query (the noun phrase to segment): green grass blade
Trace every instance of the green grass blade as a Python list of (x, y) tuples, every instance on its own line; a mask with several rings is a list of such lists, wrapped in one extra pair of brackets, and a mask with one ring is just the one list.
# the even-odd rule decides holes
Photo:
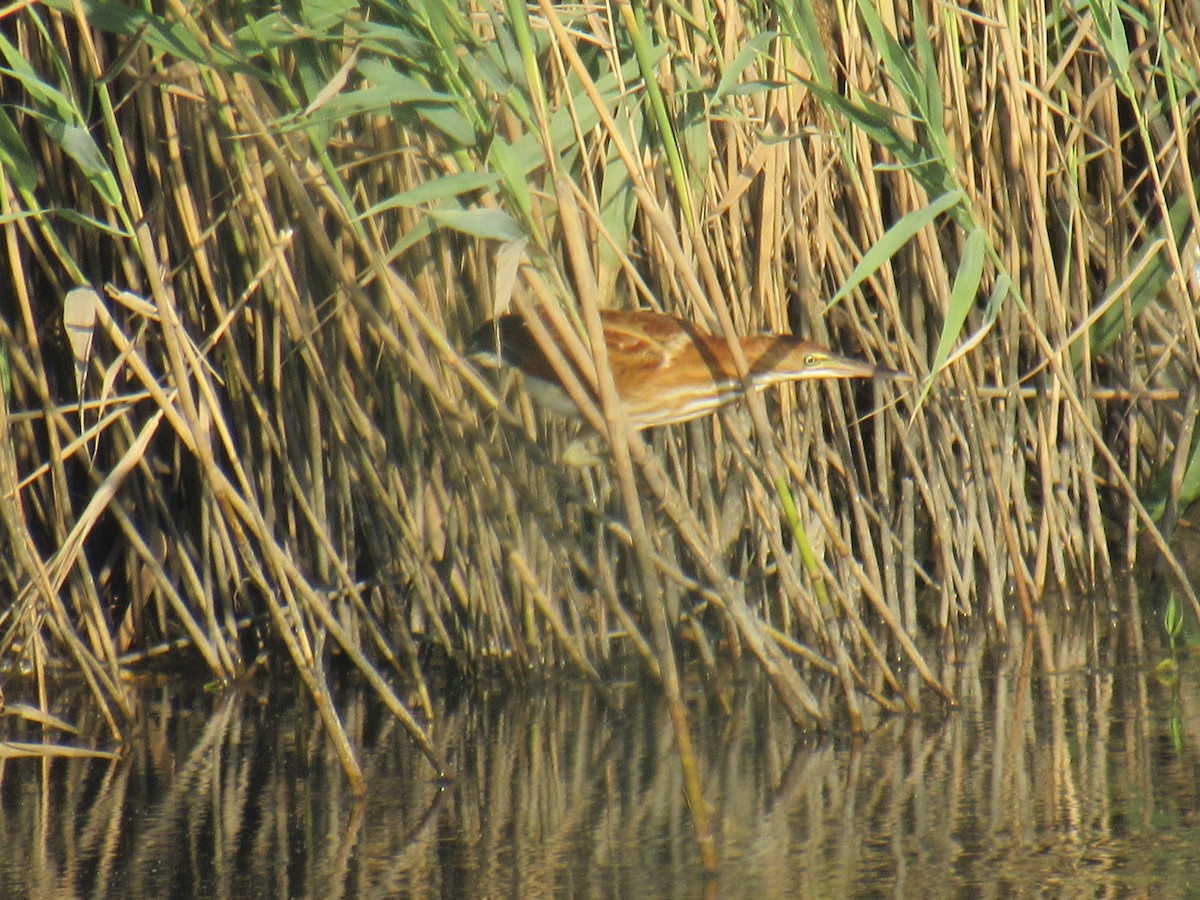
[(438, 224), (474, 237), (504, 241), (515, 241), (527, 237), (514, 218), (501, 210), (476, 208), (477, 209), (452, 210), (448, 209), (430, 210), (429, 214)]
[(835, 305), (881, 268), (911, 239), (940, 215), (954, 208), (964, 200), (962, 192), (956, 190), (945, 193), (924, 207), (906, 214), (888, 229), (872, 247), (863, 256), (843, 285), (827, 304), (827, 310)]
[(989, 254), (988, 235), (981, 229), (976, 229), (967, 237), (958, 271), (952, 288), (950, 301), (934, 358), (930, 368), (932, 374), (923, 387), (918, 403), (922, 402), (927, 395), (937, 374), (948, 358), (953, 347), (960, 339), (963, 327), (976, 302), (985, 262)]

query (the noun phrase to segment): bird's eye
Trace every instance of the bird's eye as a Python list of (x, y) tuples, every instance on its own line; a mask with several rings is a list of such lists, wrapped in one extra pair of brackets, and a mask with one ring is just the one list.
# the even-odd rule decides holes
[(820, 354), (816, 353), (808, 353), (805, 358), (805, 367), (815, 367), (820, 363), (821, 359)]

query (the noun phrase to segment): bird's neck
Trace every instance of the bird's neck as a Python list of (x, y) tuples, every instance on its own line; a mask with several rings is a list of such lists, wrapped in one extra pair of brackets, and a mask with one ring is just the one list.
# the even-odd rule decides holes
[[(740, 343), (754, 387), (761, 389), (773, 385), (806, 377), (806, 358), (812, 351), (820, 349), (817, 344), (789, 335), (756, 335), (743, 338)], [(728, 378), (737, 379), (737, 373), (727, 346), (722, 338), (715, 338), (720, 345), (721, 357), (726, 363), (722, 366)]]

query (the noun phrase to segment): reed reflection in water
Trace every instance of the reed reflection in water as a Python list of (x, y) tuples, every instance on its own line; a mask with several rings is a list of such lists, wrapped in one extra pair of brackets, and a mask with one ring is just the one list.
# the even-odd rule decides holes
[(1138, 627), (1081, 614), (1037, 635), (1017, 636), (1006, 654), (965, 649), (960, 666), (945, 674), (965, 701), (955, 714), (892, 720), (867, 738), (799, 736), (763, 686), (749, 683), (731, 701), (732, 716), (710, 706), (694, 705), (695, 732), (720, 833), (723, 873), (711, 882), (701, 876), (664, 708), (653, 685), (618, 686), (621, 711), (605, 706), (586, 685), (474, 693), (443, 709), (433, 733), (459, 775), (454, 784), (435, 784), (422, 757), (386, 713), (351, 691), (338, 698), (362, 757), (371, 792), (362, 804), (350, 796), (337, 760), (296, 688), (276, 688), (262, 698), (241, 693), (187, 699), (169, 685), (145, 690), (139, 731), (119, 761), (0, 759), (0, 895), (41, 897), (284, 896), (846, 896), (858, 894), (1009, 896), (1015, 894), (1158, 896), (1184, 894), (1200, 869), (1200, 672), (1186, 661), (1174, 688), (1156, 682)]

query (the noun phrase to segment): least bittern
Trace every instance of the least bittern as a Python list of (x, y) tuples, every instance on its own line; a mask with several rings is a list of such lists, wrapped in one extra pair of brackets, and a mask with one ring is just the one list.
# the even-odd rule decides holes
[[(608, 359), (615, 386), (635, 429), (685, 422), (714, 412), (743, 393), (743, 384), (737, 374), (726, 339), (708, 333), (692, 322), (656, 312), (603, 310), (601, 316)], [(909, 379), (908, 374), (836, 354), (817, 344), (790, 335), (764, 334), (737, 338), (748, 365), (750, 378), (756, 391), (783, 382), (825, 378), (872, 378)], [(488, 366), (508, 365), (523, 372), (527, 391), (541, 405), (558, 414), (578, 417), (580, 413), (520, 315), (508, 314), (483, 325), (470, 337), (467, 354)]]

